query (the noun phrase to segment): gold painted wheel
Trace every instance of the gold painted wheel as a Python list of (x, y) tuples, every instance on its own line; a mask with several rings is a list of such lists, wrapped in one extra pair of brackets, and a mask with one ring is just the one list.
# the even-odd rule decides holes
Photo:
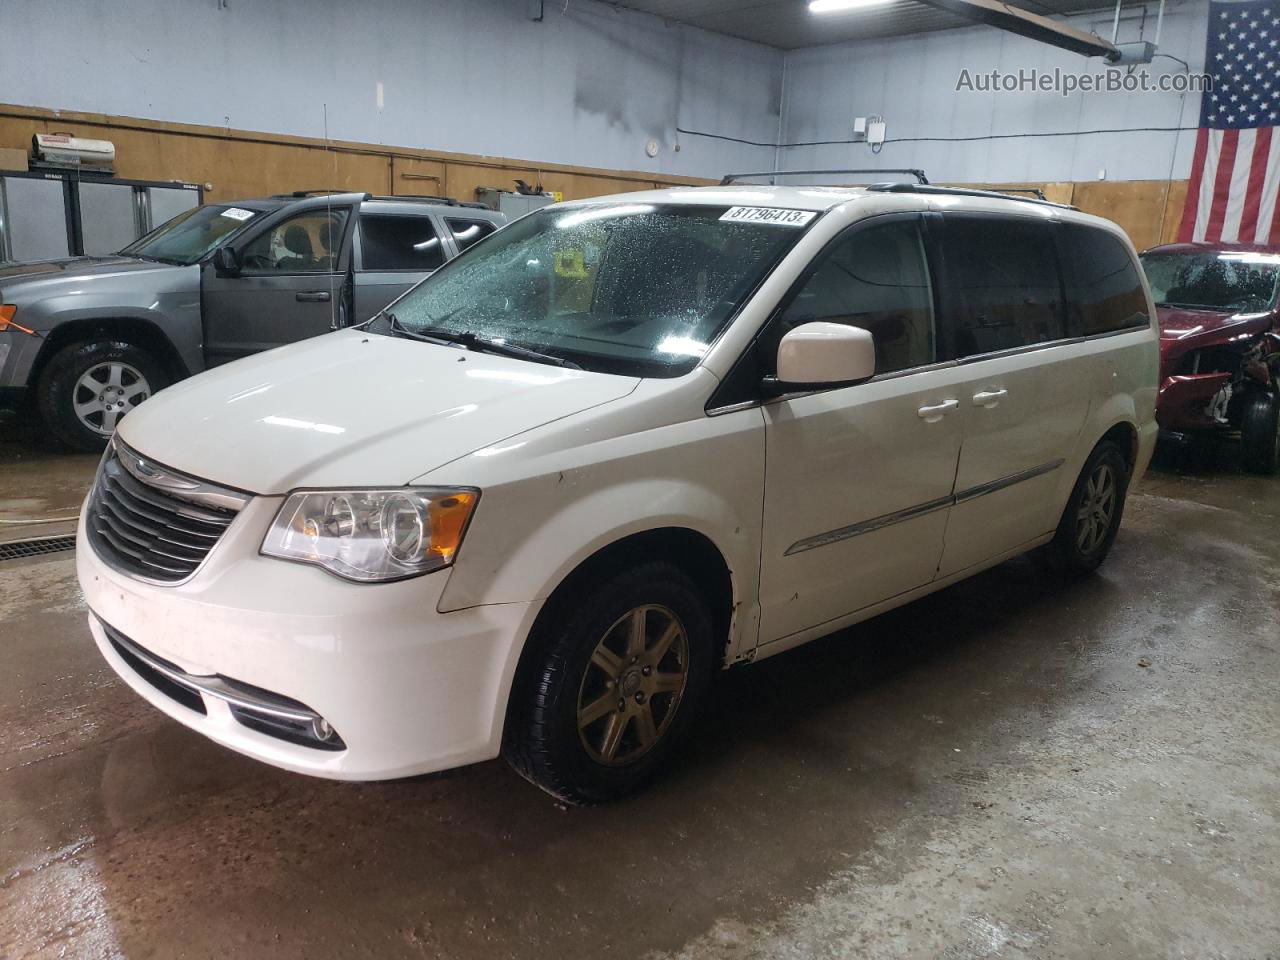
[(593, 761), (610, 766), (626, 765), (642, 758), (663, 738), (675, 715), (688, 682), (689, 646), (687, 630), (673, 611), (662, 605), (644, 605), (633, 608), (613, 623), (596, 644), (580, 684), (577, 705), (577, 725), (581, 743)]

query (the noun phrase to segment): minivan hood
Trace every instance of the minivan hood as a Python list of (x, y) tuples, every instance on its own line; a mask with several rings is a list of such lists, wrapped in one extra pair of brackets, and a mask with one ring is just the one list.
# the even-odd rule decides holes
[(0, 265), (0, 290), (5, 292), (7, 300), (21, 288), (34, 287), (54, 287), (78, 283), (88, 278), (165, 270), (182, 270), (186, 267), (131, 257), (113, 256), (79, 257)]
[(157, 462), (197, 477), (258, 494), (281, 494), (296, 487), (397, 486), (453, 460), (543, 424), (628, 395), (639, 379), (580, 371), (347, 329), (260, 354), (193, 377), (157, 394), (122, 420), (118, 435), (128, 445)]

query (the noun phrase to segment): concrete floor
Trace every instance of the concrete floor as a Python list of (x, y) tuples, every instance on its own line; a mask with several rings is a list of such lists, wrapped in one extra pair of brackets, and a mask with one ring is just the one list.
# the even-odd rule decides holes
[[(584, 811), (562, 809), (496, 762), (433, 778), (372, 785), (337, 784), (279, 772), (211, 744), (148, 707), (108, 671), (89, 641), (70, 554), (0, 565), (0, 957), (126, 957), (773, 958), (1185, 957), (1260, 960), (1280, 951), (1280, 482), (1239, 474), (1230, 449), (1221, 455), (1165, 465), (1134, 493), (1116, 549), (1099, 576), (1064, 587), (1024, 559), (797, 652), (725, 676), (695, 755), (655, 790), (626, 804)], [(75, 510), (94, 458), (56, 455), (13, 436), (0, 443), (0, 519)]]

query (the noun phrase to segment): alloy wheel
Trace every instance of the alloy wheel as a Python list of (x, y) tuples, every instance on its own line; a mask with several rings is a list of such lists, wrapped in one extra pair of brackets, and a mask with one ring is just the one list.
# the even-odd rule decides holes
[(84, 372), (77, 381), (73, 393), (73, 406), (76, 417), (85, 428), (101, 436), (110, 437), (120, 417), (148, 398), (152, 392), (148, 381), (135, 366), (116, 360), (96, 364)]
[(594, 649), (580, 685), (577, 706), (577, 722), (581, 743), (593, 761), (610, 766), (624, 765), (640, 759), (656, 745), (672, 723), (688, 681), (689, 643), (686, 629), (674, 612), (661, 605), (642, 605), (627, 612), (606, 631)]
[(1087, 481), (1077, 514), (1076, 544), (1081, 553), (1088, 554), (1097, 549), (1105, 539), (1112, 523), (1117, 503), (1117, 485), (1115, 471), (1110, 464), (1103, 462), (1096, 466)]

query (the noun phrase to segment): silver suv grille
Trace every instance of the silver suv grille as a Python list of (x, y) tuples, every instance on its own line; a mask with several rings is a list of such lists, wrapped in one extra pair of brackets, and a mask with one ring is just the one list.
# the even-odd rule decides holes
[(152, 463), (117, 440), (113, 441), (101, 463), (86, 514), (86, 535), (95, 552), (111, 566), (140, 580), (173, 585), (184, 581), (194, 574), (250, 497), (246, 494), (200, 481)]

